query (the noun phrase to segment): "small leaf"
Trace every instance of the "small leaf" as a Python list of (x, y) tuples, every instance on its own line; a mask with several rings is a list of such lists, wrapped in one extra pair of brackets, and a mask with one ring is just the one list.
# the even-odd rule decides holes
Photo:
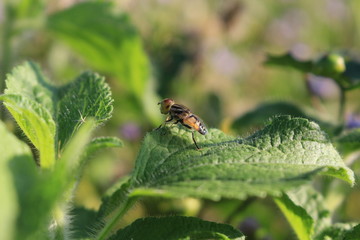
[(288, 191), (288, 192), (279, 198), (275, 198), (275, 201), (287, 219), (289, 223), (292, 227), (300, 240), (311, 240), (314, 233), (320, 232), (325, 227), (331, 225), (331, 219), (329, 215), (329, 211), (324, 208), (323, 204), (324, 200), (321, 195), (309, 186), (304, 186), (297, 189)]
[(174, 217), (164, 217), (160, 218), (150, 217), (137, 220), (130, 225), (123, 229), (118, 231), (118, 232), (109, 238), (109, 240), (122, 239), (131, 239), (135, 240), (152, 239), (166, 239), (170, 240), (185, 239), (222, 239), (245, 240), (245, 236), (240, 232), (229, 225), (211, 222), (192, 217), (172, 216)]
[(82, 124), (90, 117), (96, 120), (97, 125), (102, 123), (111, 118), (113, 108), (112, 104), (113, 100), (111, 96), (111, 92), (109, 86), (105, 83), (104, 78), (96, 74), (89, 72), (85, 72), (73, 82), (63, 87), (59, 91), (59, 107), (57, 119), (59, 126), (58, 138), (60, 142), (61, 148), (78, 128)]
[(264, 64), (272, 66), (277, 66), (290, 67), (305, 73), (307, 72), (311, 72), (313, 67), (313, 63), (310, 61), (302, 61), (295, 58), (289, 53), (287, 53), (283, 55), (268, 55), (266, 60)]
[(100, 149), (104, 148), (123, 147), (123, 143), (119, 138), (113, 137), (98, 137), (91, 140), (91, 142), (87, 145), (86, 150), (86, 155), (89, 156)]
[[(305, 119), (285, 117), (278, 117), (269, 125), (246, 139), (238, 139), (228, 136), (216, 129), (210, 129), (208, 134), (204, 136), (196, 135), (200, 150), (196, 150), (189, 131), (176, 126), (156, 130), (146, 135), (135, 165), (133, 173), (129, 181), (129, 197), (149, 195), (156, 196), (184, 197), (186, 196), (212, 199), (217, 200), (222, 197), (243, 199), (249, 196), (263, 196), (267, 194), (278, 196), (284, 190), (298, 186), (307, 182), (318, 173), (337, 177), (353, 184), (354, 180), (353, 172), (345, 166), (336, 150), (334, 149), (325, 133), (321, 131), (318, 125)], [(124, 190), (119, 190), (112, 195), (109, 201), (102, 206), (102, 211), (107, 215), (116, 207), (116, 199), (120, 198)]]
[(55, 123), (52, 118), (48, 111), (39, 104), (29, 99), (25, 98), (20, 95), (1, 95), (0, 100), (4, 100), (4, 104), (7, 108), (25, 134), (39, 152), (40, 165), (44, 168), (49, 168), (53, 166), (55, 162)]

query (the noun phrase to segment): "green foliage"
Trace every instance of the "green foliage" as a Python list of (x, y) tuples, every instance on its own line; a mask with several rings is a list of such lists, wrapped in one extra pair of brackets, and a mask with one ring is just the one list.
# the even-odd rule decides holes
[(298, 70), (304, 72), (311, 72), (313, 65), (311, 61), (302, 61), (293, 57), (293, 55), (289, 53), (287, 53), (283, 55), (268, 55), (265, 64), (271, 66), (277, 66), (290, 67), (296, 70)]
[(146, 88), (146, 84), (149, 77), (149, 63), (142, 46), (141, 40), (135, 29), (130, 22), (127, 16), (123, 14), (116, 14), (111, 11), (112, 4), (108, 2), (83, 2), (65, 10), (57, 12), (49, 17), (48, 22), (48, 29), (77, 52), (92, 66), (102, 71), (110, 73), (117, 77), (123, 84), (124, 87), (128, 87), (139, 99), (143, 98)]
[(331, 78), (339, 85), (342, 91), (351, 90), (359, 87), (359, 74), (358, 69), (359, 63), (353, 59), (347, 58), (335, 53), (326, 54), (318, 59), (315, 59), (311, 61), (303, 61), (295, 58), (289, 53), (282, 55), (269, 55), (265, 63), (267, 65), (272, 66), (276, 66), (289, 67), (304, 73), (314, 73), (314, 74)]
[[(146, 136), (137, 159), (134, 171), (129, 181), (104, 202), (100, 212), (102, 218), (110, 215), (115, 216), (105, 225), (105, 229), (112, 225), (124, 209), (128, 207), (129, 199), (141, 196), (162, 196), (181, 197), (190, 196), (217, 200), (222, 197), (243, 199), (248, 196), (280, 195), (281, 191), (298, 186), (307, 182), (318, 173), (337, 177), (353, 184), (354, 180), (353, 172), (347, 168), (325, 134), (316, 124), (305, 119), (286, 117), (278, 117), (273, 120), (271, 124), (246, 139), (238, 139), (228, 136), (216, 129), (210, 129), (209, 134), (197, 137), (201, 149), (197, 151), (191, 140), (190, 132), (184, 129), (173, 127), (165, 127), (150, 133)], [(119, 208), (119, 201), (123, 206)]]
[[(48, 228), (51, 213), (57, 203), (68, 201), (71, 188), (81, 174), (80, 163), (91, 153), (101, 148), (106, 147), (121, 146), (121, 141), (115, 138), (96, 138), (88, 145), (93, 129), (111, 116), (112, 108), (111, 91), (102, 78), (95, 74), (85, 73), (74, 82), (62, 87), (56, 87), (47, 82), (37, 66), (29, 62), (17, 68), (8, 76), (5, 94), (0, 96), (5, 105), (27, 137), (35, 146), (40, 156), (40, 170), (36, 165), (29, 149), (8, 133), (2, 125), (0, 130), (2, 134), (1, 142), (1, 169), (5, 185), (3, 189), (9, 191), (8, 197), (4, 201), (12, 201), (9, 208), (4, 212), (4, 216), (9, 217), (9, 236), (15, 234), (13, 230), (16, 226), (16, 238), (21, 239), (41, 239), (48, 238), (46, 229)], [(57, 232), (63, 231), (63, 220), (55, 216), (52, 231)], [(10, 188), (12, 184), (16, 192), (15, 197)], [(16, 225), (12, 223), (16, 218)], [(56, 147), (62, 143), (60, 148)]]
[(27, 145), (23, 143), (18, 140), (7, 130), (5, 125), (0, 121), (0, 150), (1, 154), (0, 161), (0, 179), (1, 183), (0, 194), (2, 196), (0, 199), (0, 223), (0, 239), (13, 239), (17, 230), (16, 226), (16, 222), (18, 215), (19, 208), (18, 199), (16, 192), (12, 174), (11, 175), (9, 164), (14, 161), (23, 161), (32, 162), (31, 152)]
[(151, 217), (137, 220), (125, 228), (120, 230), (115, 234), (109, 238), (109, 240), (124, 239), (142, 240), (143, 239), (166, 239), (170, 240), (187, 239), (205, 239), (240, 240), (245, 239), (245, 236), (229, 225), (211, 222), (192, 217), (173, 216), (171, 217), (163, 217), (159, 218)]
[(314, 233), (318, 233), (326, 226), (330, 226), (331, 224), (330, 214), (328, 210), (326, 210), (323, 204), (324, 200), (321, 195), (309, 186), (304, 186), (294, 190), (289, 191), (285, 194), (279, 198), (275, 198), (275, 201), (279, 207), (286, 217), (289, 223), (292, 227), (300, 240), (309, 240), (313, 239)]
[(346, 224), (338, 223), (330, 226), (323, 231), (318, 234), (314, 239), (317, 240), (324, 240), (322, 239), (331, 240), (356, 240), (360, 239), (360, 225), (358, 225), (354, 227), (354, 224)]
[(111, 117), (112, 109), (112, 101), (110, 89), (103, 79), (96, 74), (88, 72), (83, 74), (73, 82), (63, 87), (57, 87), (52, 85), (45, 79), (37, 66), (30, 62), (28, 62), (23, 65), (16, 68), (8, 77), (6, 83), (5, 95), (0, 96), (1, 99), (27, 137), (34, 145), (38, 151), (40, 156), (39, 161), (41, 167), (46, 168), (52, 167), (55, 163), (56, 153), (60, 155), (64, 145), (80, 126), (90, 118), (95, 118), (97, 126)]
[(275, 116), (288, 115), (295, 117), (300, 117), (308, 119), (315, 122), (320, 126), (322, 130), (326, 131), (327, 134), (331, 135), (339, 129), (332, 124), (322, 121), (311, 116), (307, 114), (303, 111), (296, 105), (291, 103), (285, 102), (272, 102), (270, 103), (265, 103), (261, 104), (255, 108), (237, 118), (232, 122), (231, 127), (235, 132), (242, 133), (250, 130), (248, 129), (257, 129), (264, 126), (271, 118)]
[(242, 132), (249, 129), (251, 127), (259, 127), (264, 125), (271, 117), (281, 115), (289, 115), (295, 117), (299, 117), (308, 118), (304, 112), (296, 106), (296, 105), (284, 102), (275, 102), (271, 103), (265, 103), (258, 106), (254, 109), (248, 112), (237, 118), (233, 121), (231, 126), (235, 131)]
[(343, 153), (350, 153), (352, 152), (360, 149), (360, 129), (354, 129), (344, 134), (336, 139), (336, 141), (338, 144)]
[(94, 117), (98, 125), (101, 124), (110, 118), (113, 110), (111, 92), (109, 87), (105, 82), (103, 78), (96, 74), (89, 72), (85, 72), (74, 81), (67, 85), (59, 89), (58, 94), (59, 98), (57, 118), (59, 126), (58, 139), (61, 148), (68, 140), (77, 129), (80, 126), (90, 117)]

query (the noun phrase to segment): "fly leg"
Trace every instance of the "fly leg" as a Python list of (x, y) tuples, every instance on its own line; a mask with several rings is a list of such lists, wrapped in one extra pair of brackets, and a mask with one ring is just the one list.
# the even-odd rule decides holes
[(192, 139), (197, 149), (200, 150), (199, 146), (198, 146), (196, 141), (194, 137), (194, 133), (192, 130)]
[(166, 119), (165, 122), (155, 129), (156, 130), (160, 129), (162, 126), (165, 126), (165, 124), (170, 122), (174, 119), (173, 118), (170, 114)]

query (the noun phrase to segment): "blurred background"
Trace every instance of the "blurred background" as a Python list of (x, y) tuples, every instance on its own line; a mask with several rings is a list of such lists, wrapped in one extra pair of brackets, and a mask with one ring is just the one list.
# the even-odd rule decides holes
[[(89, 70), (97, 72), (105, 77), (112, 90), (114, 101), (113, 118), (96, 133), (100, 136), (117, 136), (125, 142), (124, 148), (101, 152), (92, 158), (79, 185), (75, 200), (77, 206), (97, 210), (101, 202), (101, 198), (109, 188), (131, 173), (142, 139), (146, 133), (159, 125), (166, 118), (160, 115), (157, 102), (168, 96), (185, 105), (202, 118), (208, 127), (218, 128), (235, 136), (245, 137), (256, 131), (257, 125), (242, 130), (232, 127), (232, 122), (261, 104), (269, 104), (281, 101), (296, 104), (302, 111), (334, 124), (338, 119), (339, 90), (331, 79), (301, 73), (292, 69), (264, 66), (267, 54), (282, 54), (289, 52), (299, 60), (317, 59), (327, 52), (345, 53), (355, 58), (360, 56), (360, 0), (320, 0), (316, 1), (274, 0), (257, 1), (245, 0), (195, 0), (191, 1), (173, 0), (120, 0), (116, 1), (40, 0), (0, 0), (0, 92), (3, 93), (5, 76), (15, 66), (29, 59), (40, 64), (47, 77), (55, 84), (66, 84), (84, 71)], [(295, 235), (271, 199), (248, 199), (244, 201), (226, 199), (219, 202), (193, 199), (172, 199), (145, 198), (130, 212), (122, 224), (125, 225), (140, 217), (152, 215), (180, 214), (200, 217), (207, 220), (226, 222), (238, 227), (251, 239), (294, 239)], [(351, 190), (338, 183), (339, 192), (348, 191), (346, 199), (335, 194), (328, 203), (330, 207), (338, 209), (337, 221), (360, 221), (360, 210), (356, 205), (360, 198), (359, 186)], [(349, 92), (345, 113), (348, 127), (360, 127), (359, 90)], [(15, 132), (16, 128), (2, 108), (2, 117)], [(360, 169), (355, 161), (353, 169)]]

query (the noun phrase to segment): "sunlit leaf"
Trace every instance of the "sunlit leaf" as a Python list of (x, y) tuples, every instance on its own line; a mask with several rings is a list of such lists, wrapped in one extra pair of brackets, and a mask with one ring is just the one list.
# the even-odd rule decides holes
[(77, 129), (82, 124), (89, 118), (94, 118), (97, 124), (100, 124), (111, 118), (113, 108), (112, 104), (113, 100), (111, 96), (111, 92), (109, 86), (105, 83), (104, 78), (96, 74), (90, 72), (86, 72), (81, 75), (73, 82), (63, 87), (59, 91), (59, 103), (57, 119), (59, 125), (58, 140), (60, 141), (60, 145), (63, 146)]
[(37, 66), (32, 63), (28, 62), (14, 69), (12, 73), (7, 76), (6, 84), (5, 95), (0, 96), (0, 100), (3, 100), (5, 105), (27, 137), (39, 151), (40, 165), (45, 168), (53, 166), (55, 159), (55, 140), (56, 128), (53, 116), (55, 112), (55, 105), (57, 97), (55, 88), (49, 84), (42, 74)]
[(19, 126), (38, 151), (40, 167), (49, 168), (53, 166), (58, 153), (61, 152), (63, 147), (69, 139), (88, 118), (94, 118), (97, 125), (101, 124), (110, 118), (112, 113), (112, 100), (110, 88), (105, 82), (103, 78), (96, 74), (89, 72), (84, 73), (73, 82), (67, 85), (60, 87), (49, 84), (39, 69), (36, 65), (30, 62), (26, 63), (14, 69), (12, 73), (8, 75), (6, 83), (5, 95), (0, 96), (0, 100), (4, 101), (5, 105)]
[[(202, 150), (197, 150), (192, 141), (190, 132), (176, 126), (153, 131), (146, 136), (137, 159), (134, 171), (125, 190), (129, 192), (129, 196), (159, 195), (163, 196), (182, 197), (189, 196), (217, 200), (222, 197), (242, 199), (248, 196), (280, 195), (282, 191), (308, 182), (311, 178), (319, 173), (336, 177), (353, 184), (354, 180), (353, 172), (345, 166), (341, 158), (330, 142), (325, 133), (321, 131), (317, 124), (301, 118), (281, 117), (274, 119), (272, 123), (248, 138), (242, 139), (228, 136), (216, 129), (211, 129), (206, 136), (195, 135)], [(113, 194), (102, 206), (102, 214), (107, 215), (118, 206), (119, 201), (124, 193), (124, 188)]]
[(55, 34), (58, 39), (62, 40), (83, 57), (86, 62), (99, 70), (113, 74), (123, 83), (123, 87), (129, 88), (140, 100), (145, 93), (146, 86), (150, 71), (149, 62), (145, 53), (139, 36), (129, 19), (125, 14), (116, 14), (111, 10), (112, 4), (108, 2), (84, 2), (75, 5), (62, 11), (57, 12), (50, 16), (48, 20), (48, 29)]

